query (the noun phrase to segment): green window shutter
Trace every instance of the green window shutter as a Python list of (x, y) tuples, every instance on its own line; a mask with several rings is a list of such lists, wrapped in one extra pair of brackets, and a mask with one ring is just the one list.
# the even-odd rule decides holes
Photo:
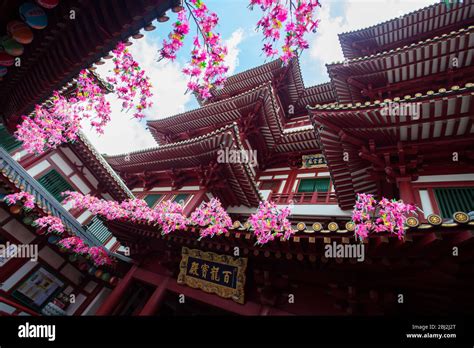
[(329, 189), (329, 185), (330, 179), (328, 178), (319, 178), (321, 179), (316, 179), (315, 186), (316, 191), (321, 192), (327, 192)]
[(100, 219), (96, 216), (94, 216), (86, 227), (86, 230), (97, 238), (101, 243), (105, 243), (111, 236), (111, 233)]
[(147, 195), (144, 199), (147, 204), (149, 207), (153, 207), (158, 200), (164, 195), (160, 194), (149, 194), (151, 195)]
[(74, 191), (74, 189), (56, 170), (52, 169), (44, 175), (37, 180), (48, 192), (60, 202), (61, 202), (66, 198), (61, 196), (61, 193), (69, 190)]
[(7, 152), (10, 152), (16, 149), (21, 146), (21, 142), (19, 141), (13, 136), (8, 132), (4, 125), (0, 124), (0, 147), (4, 148)]
[(329, 189), (329, 183), (330, 179), (328, 178), (319, 178), (317, 179), (302, 179), (298, 187), (298, 192), (302, 193), (309, 192), (327, 192)]
[(181, 201), (185, 202), (189, 195), (190, 194), (179, 194), (174, 197), (173, 202), (175, 202), (180, 203)]
[(444, 218), (452, 218), (453, 214), (458, 211), (466, 212), (467, 213), (474, 210), (474, 188), (469, 187), (465, 188), (459, 188), (434, 188), (435, 197), (440, 211), (441, 216)]

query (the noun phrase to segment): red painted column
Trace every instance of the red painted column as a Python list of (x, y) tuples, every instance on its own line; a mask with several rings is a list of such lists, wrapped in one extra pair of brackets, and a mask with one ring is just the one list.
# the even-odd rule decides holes
[(165, 277), (159, 286), (158, 286), (152, 295), (147, 302), (142, 310), (139, 314), (139, 316), (148, 316), (155, 315), (158, 310), (161, 303), (166, 293), (167, 288), (167, 284), (169, 280), (169, 277), (166, 278)]
[(133, 266), (115, 288), (96, 313), (96, 315), (101, 316), (110, 315), (114, 309), (119, 303), (128, 288), (131, 284), (133, 280), (133, 276), (138, 266)]
[(404, 202), (405, 203), (409, 203), (413, 204), (416, 202), (412, 185), (411, 184), (411, 178), (407, 177), (402, 177), (404, 178), (397, 178), (400, 193), (400, 197)]

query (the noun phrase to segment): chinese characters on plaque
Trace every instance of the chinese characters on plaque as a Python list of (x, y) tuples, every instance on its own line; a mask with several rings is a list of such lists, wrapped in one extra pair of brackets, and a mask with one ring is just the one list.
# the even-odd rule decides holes
[(247, 258), (236, 258), (226, 255), (219, 255), (209, 252), (204, 252), (199, 250), (183, 247), (182, 252), (182, 260), (180, 266), (180, 273), (178, 277), (178, 283), (182, 283), (194, 288), (198, 288), (210, 293), (215, 293), (220, 296), (226, 298), (231, 298), (235, 301), (242, 304), (244, 303), (245, 272), (247, 264)]
[(302, 168), (317, 168), (326, 167), (327, 165), (326, 161), (323, 155), (321, 154), (316, 154), (312, 155), (303, 155), (302, 158)]

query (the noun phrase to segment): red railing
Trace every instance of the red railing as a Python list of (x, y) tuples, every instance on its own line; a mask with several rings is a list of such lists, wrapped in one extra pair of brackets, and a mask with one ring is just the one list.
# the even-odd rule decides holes
[(337, 199), (334, 192), (310, 192), (308, 193), (291, 193), (287, 194), (273, 193), (270, 194), (268, 200), (274, 201), (277, 204), (289, 204), (292, 200), (294, 204), (328, 204), (337, 203)]
[(15, 309), (10, 313), (4, 311), (4, 310), (0, 309), (0, 316), (18, 316), (21, 314), (28, 314), (32, 316), (39, 316), (39, 314), (28, 308), (6, 298), (2, 296), (0, 296), (0, 303), (2, 303), (9, 307), (13, 307)]

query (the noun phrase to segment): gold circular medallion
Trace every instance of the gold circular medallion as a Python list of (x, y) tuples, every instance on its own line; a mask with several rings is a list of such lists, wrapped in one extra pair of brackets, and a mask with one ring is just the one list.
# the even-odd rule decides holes
[(441, 224), (442, 222), (442, 218), (438, 215), (434, 214), (430, 214), (427, 219), (429, 223), (436, 226)]
[(459, 223), (465, 223), (469, 222), (469, 215), (463, 212), (455, 212), (453, 215), (454, 220)]
[(304, 231), (306, 228), (306, 226), (304, 222), (299, 222), (296, 227), (297, 227), (297, 230), (300, 231)]
[(355, 229), (355, 223), (351, 221), (349, 223), (348, 221), (345, 225), (346, 230), (350, 232), (353, 232)]
[(318, 222), (314, 222), (316, 223), (313, 223), (312, 227), (314, 231), (318, 232), (322, 230), (322, 224)]
[(334, 232), (338, 230), (339, 228), (338, 224), (335, 222), (330, 222), (328, 225), (328, 227), (329, 231)]
[(409, 217), (406, 221), (407, 226), (412, 227), (417, 227), (419, 224), (419, 222), (417, 218), (413, 217)]

